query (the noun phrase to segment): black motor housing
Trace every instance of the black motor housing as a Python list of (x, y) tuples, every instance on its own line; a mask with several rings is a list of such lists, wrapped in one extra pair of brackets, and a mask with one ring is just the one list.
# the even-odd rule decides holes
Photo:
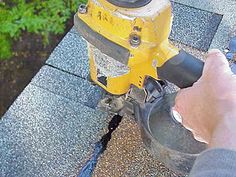
[(126, 8), (137, 8), (142, 7), (146, 5), (152, 1), (153, 0), (107, 0), (107, 1), (116, 6)]

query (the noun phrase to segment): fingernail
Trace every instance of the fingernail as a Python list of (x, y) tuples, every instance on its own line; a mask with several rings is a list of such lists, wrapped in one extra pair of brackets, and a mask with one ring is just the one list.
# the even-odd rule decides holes
[(198, 141), (203, 143), (207, 143), (205, 144), (209, 143), (204, 139), (201, 137), (197, 135), (194, 135), (194, 138)]
[(182, 124), (182, 117), (173, 107), (172, 109), (172, 113), (174, 120), (178, 121), (177, 122)]
[(186, 129), (192, 132), (193, 132), (193, 129), (188, 126), (184, 125), (183, 125)]

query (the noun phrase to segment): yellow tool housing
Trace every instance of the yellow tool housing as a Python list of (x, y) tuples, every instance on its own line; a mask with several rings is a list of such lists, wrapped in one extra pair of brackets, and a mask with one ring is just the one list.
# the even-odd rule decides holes
[[(121, 75), (115, 77), (110, 75), (105, 76), (105, 82), (98, 79), (99, 72), (95, 60), (94, 50), (97, 46), (89, 42), (88, 47), (89, 52), (90, 70), (91, 79), (97, 84), (103, 88), (108, 92), (115, 95), (119, 95), (127, 93), (131, 85), (135, 86), (142, 89), (145, 77), (150, 76), (158, 80), (157, 69), (155, 68), (162, 66), (166, 61), (179, 53), (179, 50), (170, 44), (168, 40), (171, 28), (172, 22), (171, 4), (170, 4), (169, 0), (153, 0), (145, 6), (138, 8), (123, 8), (115, 6), (105, 0), (89, 0), (85, 10), (77, 13), (75, 17), (83, 22), (94, 32), (99, 34), (113, 43), (125, 49), (129, 52), (125, 61), (127, 60), (126, 64), (129, 71)], [(118, 54), (123, 54), (120, 50)], [(108, 56), (112, 58), (114, 56)], [(108, 47), (110, 46), (108, 42)], [(116, 60), (115, 55), (114, 58)]]

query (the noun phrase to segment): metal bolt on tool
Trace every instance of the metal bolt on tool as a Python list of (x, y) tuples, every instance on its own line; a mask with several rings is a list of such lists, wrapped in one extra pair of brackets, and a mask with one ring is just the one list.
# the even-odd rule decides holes
[(84, 14), (87, 13), (87, 5), (85, 4), (81, 4), (80, 3), (79, 8), (78, 10), (80, 14)]
[(130, 45), (133, 47), (137, 47), (141, 44), (141, 40), (140, 36), (139, 36), (136, 34), (131, 34), (130, 37)]

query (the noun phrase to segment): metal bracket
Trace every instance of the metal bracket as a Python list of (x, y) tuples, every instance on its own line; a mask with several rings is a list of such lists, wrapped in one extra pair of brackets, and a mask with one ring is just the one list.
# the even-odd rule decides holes
[(134, 105), (143, 105), (147, 103), (153, 103), (155, 100), (160, 99), (165, 95), (165, 89), (167, 85), (167, 82), (163, 81), (159, 81), (154, 79), (153, 78), (148, 76), (148, 77), (145, 78), (144, 86), (143, 89), (140, 89), (134, 86), (131, 87), (129, 91), (126, 95), (124, 103), (124, 107), (123, 107), (121, 112), (133, 116), (134, 114)]
[(133, 103), (141, 105), (147, 103), (152, 103), (156, 100), (162, 98), (165, 94), (165, 87), (167, 86), (167, 82), (163, 81), (159, 81), (154, 79), (151, 77), (146, 77), (144, 84), (144, 88), (140, 89), (134, 86), (131, 87), (129, 91), (126, 95), (119, 96), (115, 96), (107, 94), (105, 95), (103, 99), (101, 99), (98, 105), (99, 108), (107, 112), (113, 113), (117, 113), (120, 115), (129, 114), (127, 115), (133, 116), (134, 114), (134, 107)]
[(150, 77), (147, 77), (145, 80), (144, 85), (144, 89), (146, 93), (145, 103), (151, 103), (156, 100), (156, 99), (164, 96), (165, 92), (165, 87), (167, 86), (167, 82), (163, 81), (159, 81), (154, 79)]

